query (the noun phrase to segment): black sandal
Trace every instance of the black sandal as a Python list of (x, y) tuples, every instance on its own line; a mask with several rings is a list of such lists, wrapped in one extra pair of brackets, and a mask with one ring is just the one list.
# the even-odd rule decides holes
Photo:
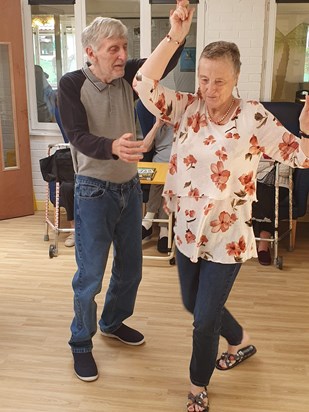
[[(227, 352), (222, 353), (221, 357), (216, 362), (216, 368), (222, 371), (231, 369), (250, 357), (254, 355), (257, 351), (256, 347), (252, 345), (250, 345), (241, 349), (235, 354), (231, 354)], [(225, 368), (220, 365), (221, 360), (225, 363), (226, 367)]]
[(189, 411), (189, 407), (196, 405), (197, 405), (202, 408), (201, 412), (209, 412), (209, 400), (206, 406), (203, 400), (207, 399), (208, 401), (208, 394), (206, 386), (205, 389), (196, 395), (194, 395), (190, 392), (188, 395), (187, 410), (187, 412), (192, 412), (190, 411)]

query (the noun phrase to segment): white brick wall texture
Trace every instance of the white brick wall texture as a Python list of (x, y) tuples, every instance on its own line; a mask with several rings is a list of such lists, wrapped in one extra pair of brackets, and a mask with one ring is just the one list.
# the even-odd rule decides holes
[(266, 0), (206, 0), (205, 39), (205, 45), (213, 41), (222, 40), (235, 42), (238, 46), (240, 50), (242, 64), (238, 87), (241, 97), (245, 99), (259, 99), (262, 70), (262, 63), (265, 23)]

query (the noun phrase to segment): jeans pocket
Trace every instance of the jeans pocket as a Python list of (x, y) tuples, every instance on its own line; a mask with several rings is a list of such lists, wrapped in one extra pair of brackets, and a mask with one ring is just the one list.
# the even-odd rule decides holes
[(96, 199), (101, 197), (105, 194), (106, 190), (105, 188), (99, 185), (96, 185), (92, 183), (77, 183), (76, 186), (76, 190), (75, 195), (79, 197), (79, 198), (92, 199)]

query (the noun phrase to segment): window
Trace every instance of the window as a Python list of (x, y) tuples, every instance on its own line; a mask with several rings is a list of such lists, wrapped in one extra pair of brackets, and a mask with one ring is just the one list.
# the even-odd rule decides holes
[(276, 29), (273, 72), (272, 93), (272, 101), (303, 101), (303, 95), (309, 92), (309, 3), (279, 3), (277, 7)]
[[(197, 24), (195, 19), (192, 23), (189, 34), (186, 39), (186, 44), (180, 59), (174, 70), (161, 82), (167, 86), (167, 87), (185, 92), (195, 93), (195, 79), (196, 57), (196, 43), (197, 39), (196, 30)], [(152, 21), (151, 19), (152, 39), (152, 51), (166, 35), (169, 31), (170, 27), (169, 18), (168, 18), (171, 5), (163, 4), (154, 4), (151, 11)]]
[(12, 93), (11, 76), (12, 71), (11, 62), (11, 52), (10, 45), (5, 43), (0, 43), (0, 155), (2, 158), (2, 164), (4, 165), (4, 169), (16, 167), (18, 166), (18, 152), (16, 149), (16, 130), (14, 104)]
[(59, 81), (62, 75), (77, 68), (76, 49), (76, 42), (74, 5), (62, 4), (48, 4), (35, 5), (24, 5), (27, 68), (29, 99), (30, 129), (31, 135), (43, 130), (58, 131), (58, 126), (53, 123), (56, 123), (55, 114), (57, 90)]
[(140, 58), (140, 0), (112, 0), (114, 1), (106, 0), (87, 0), (86, 5), (86, 24), (89, 25), (96, 17), (101, 16), (116, 18), (122, 21), (128, 29), (128, 58)]

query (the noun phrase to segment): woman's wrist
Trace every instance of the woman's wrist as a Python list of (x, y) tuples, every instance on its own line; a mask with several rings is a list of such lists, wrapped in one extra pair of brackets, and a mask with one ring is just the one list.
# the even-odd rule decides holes
[(169, 34), (167, 34), (166, 37), (167, 42), (172, 43), (176, 43), (178, 47), (181, 43), (182, 42), (178, 40), (174, 37)]
[(299, 136), (302, 138), (309, 139), (309, 134), (306, 133), (301, 130), (299, 132)]
[(166, 36), (165, 38), (167, 42), (176, 44), (179, 47), (181, 45), (185, 42), (185, 37), (184, 39), (180, 38), (176, 35), (172, 34), (174, 33), (169, 32)]

